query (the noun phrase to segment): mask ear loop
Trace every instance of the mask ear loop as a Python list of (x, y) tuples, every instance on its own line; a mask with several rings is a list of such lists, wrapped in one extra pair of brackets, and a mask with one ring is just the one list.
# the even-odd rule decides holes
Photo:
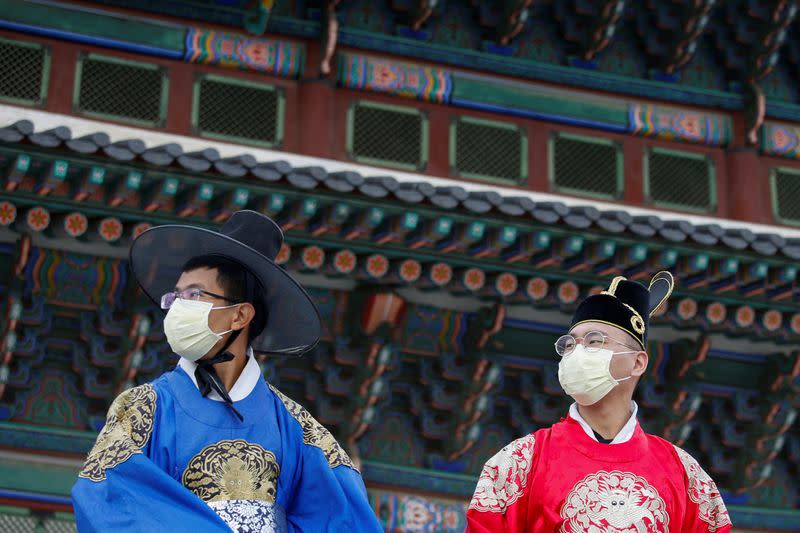
[[(609, 375), (619, 386), (619, 382), (626, 381), (633, 378), (632, 374), (624, 378), (614, 378), (611, 372), (609, 367)], [(614, 354), (615, 355), (622, 355), (627, 354), (638, 353), (642, 350), (629, 350), (631, 351), (612, 352), (612, 358)]]

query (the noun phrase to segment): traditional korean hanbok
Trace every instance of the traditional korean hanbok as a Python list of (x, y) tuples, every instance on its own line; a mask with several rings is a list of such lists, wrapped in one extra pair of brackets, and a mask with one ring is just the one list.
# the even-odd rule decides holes
[(150, 384), (135, 387), (119, 395), (109, 411), (107, 422), (87, 460), (72, 493), (79, 531), (167, 531), (312, 532), (373, 532), (382, 531), (367, 501), (365, 487), (357, 470), (332, 435), (301, 406), (264, 381), (256, 361), (251, 356), (240, 378), (230, 392), (235, 407), (245, 418), (241, 422), (214, 392), (202, 398), (194, 381), (193, 363), (182, 359), (178, 367)]
[(728, 513), (715, 483), (687, 452), (656, 436), (645, 434), (636, 421), (635, 411), (628, 424), (611, 444), (600, 443), (573, 406), (569, 417), (554, 425), (513, 441), (485, 464), (467, 513), (468, 533), (536, 532), (591, 533), (692, 533), (706, 532), (727, 533), (732, 528)]
[[(556, 351), (560, 356), (559, 383), (575, 401), (566, 419), (511, 442), (485, 464), (467, 513), (468, 533), (554, 533), (695, 533), (706, 532), (727, 533), (732, 526), (717, 485), (687, 452), (656, 436), (646, 434), (637, 423), (637, 405), (632, 402), (628, 421), (611, 441), (603, 441), (583, 418), (577, 404), (589, 407), (601, 401), (623, 381), (634, 376), (615, 378), (611, 371), (612, 356), (628, 355), (632, 366), (646, 350), (649, 318), (666, 300), (672, 292), (674, 281), (668, 271), (655, 275), (648, 288), (619, 276), (612, 281), (608, 289), (585, 299), (575, 311), (569, 332), (580, 331), (582, 336), (564, 335), (556, 343)], [(614, 328), (629, 335), (625, 338), (589, 329), (598, 324), (611, 333)]]
[[(164, 332), (173, 351), (181, 357), (178, 367), (153, 382), (124, 391), (111, 405), (106, 422), (71, 492), (79, 531), (124, 532), (207, 532), (232, 530), (245, 533), (302, 532), (312, 533), (373, 532), (382, 531), (368, 501), (361, 476), (333, 436), (299, 405), (265, 382), (254, 355), (300, 356), (315, 346), (320, 336), (321, 320), (311, 297), (274, 260), (283, 243), (282, 231), (270, 218), (251, 210), (236, 213), (217, 231), (185, 225), (162, 225), (145, 231), (131, 244), (130, 261), (132, 273), (145, 294), (166, 313)], [(242, 329), (218, 333), (211, 330), (207, 319), (214, 305), (176, 292), (176, 284), (189, 260), (210, 257), (235, 265), (242, 274), (243, 301), (233, 301), (224, 295), (207, 293), (235, 305), (250, 304), (255, 311), (250, 326), (254, 337), (243, 371), (228, 392), (213, 366), (237, 357), (227, 349)], [(229, 333), (227, 340), (214, 354), (212, 348)]]

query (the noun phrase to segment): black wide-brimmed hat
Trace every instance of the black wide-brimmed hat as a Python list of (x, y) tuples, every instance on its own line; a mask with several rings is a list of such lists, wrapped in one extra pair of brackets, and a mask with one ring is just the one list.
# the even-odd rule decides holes
[(254, 352), (265, 354), (300, 355), (314, 347), (320, 338), (321, 320), (317, 309), (309, 295), (290, 275), (273, 262), (283, 243), (283, 232), (271, 219), (257, 212), (245, 210), (234, 213), (218, 232), (186, 225), (165, 225), (152, 228), (142, 233), (132, 244), (130, 252), (130, 263), (133, 275), (147, 296), (158, 306), (162, 295), (173, 290), (185, 264), (192, 258), (209, 255), (220, 256), (240, 264), (258, 280), (262, 290), (257, 291), (267, 315), (264, 330), (252, 344)]
[(608, 289), (598, 294), (588, 297), (577, 307), (569, 330), (584, 322), (598, 322), (608, 324), (626, 332), (636, 339), (644, 351), (646, 344), (650, 317), (670, 296), (674, 287), (674, 277), (668, 272), (662, 271), (655, 275), (648, 287), (620, 276), (613, 279)]

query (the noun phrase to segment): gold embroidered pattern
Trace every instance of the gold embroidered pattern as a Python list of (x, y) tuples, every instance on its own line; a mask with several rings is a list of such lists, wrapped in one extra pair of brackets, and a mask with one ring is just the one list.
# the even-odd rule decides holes
[(288, 411), (301, 425), (303, 432), (304, 443), (308, 445), (314, 446), (322, 450), (331, 468), (343, 465), (351, 468), (357, 470), (347, 454), (329, 431), (316, 420), (299, 404), (286, 396), (270, 384), (269, 387), (281, 400)]
[(157, 402), (157, 395), (152, 385), (147, 384), (127, 390), (116, 398), (109, 409), (106, 423), (88, 456), (79, 476), (95, 482), (106, 480), (106, 470), (117, 466), (136, 454), (142, 453), (142, 448), (147, 444), (152, 432)]
[(277, 481), (280, 474), (280, 468), (273, 453), (256, 444), (241, 440), (224, 440), (205, 447), (190, 460), (182, 476), (182, 484), (206, 502), (212, 502), (234, 500), (256, 500), (275, 503), (277, 491)]
[(688, 477), (688, 495), (690, 500), (698, 505), (698, 515), (699, 519), (709, 524), (708, 530), (713, 533), (718, 529), (731, 524), (728, 512), (720, 493), (714, 481), (702, 468), (693, 457), (681, 448), (674, 446)]

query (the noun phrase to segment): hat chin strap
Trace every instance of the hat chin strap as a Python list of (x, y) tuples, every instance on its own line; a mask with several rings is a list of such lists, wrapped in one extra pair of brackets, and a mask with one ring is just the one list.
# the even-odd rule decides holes
[(207, 396), (214, 389), (242, 423), (244, 419), (240, 412), (233, 406), (233, 402), (226, 388), (215, 370), (214, 365), (233, 360), (235, 356), (228, 350), (229, 346), (240, 336), (242, 329), (234, 330), (227, 340), (223, 345), (218, 354), (208, 359), (197, 361), (197, 366), (195, 370), (195, 377), (197, 381), (199, 390), (203, 397)]

